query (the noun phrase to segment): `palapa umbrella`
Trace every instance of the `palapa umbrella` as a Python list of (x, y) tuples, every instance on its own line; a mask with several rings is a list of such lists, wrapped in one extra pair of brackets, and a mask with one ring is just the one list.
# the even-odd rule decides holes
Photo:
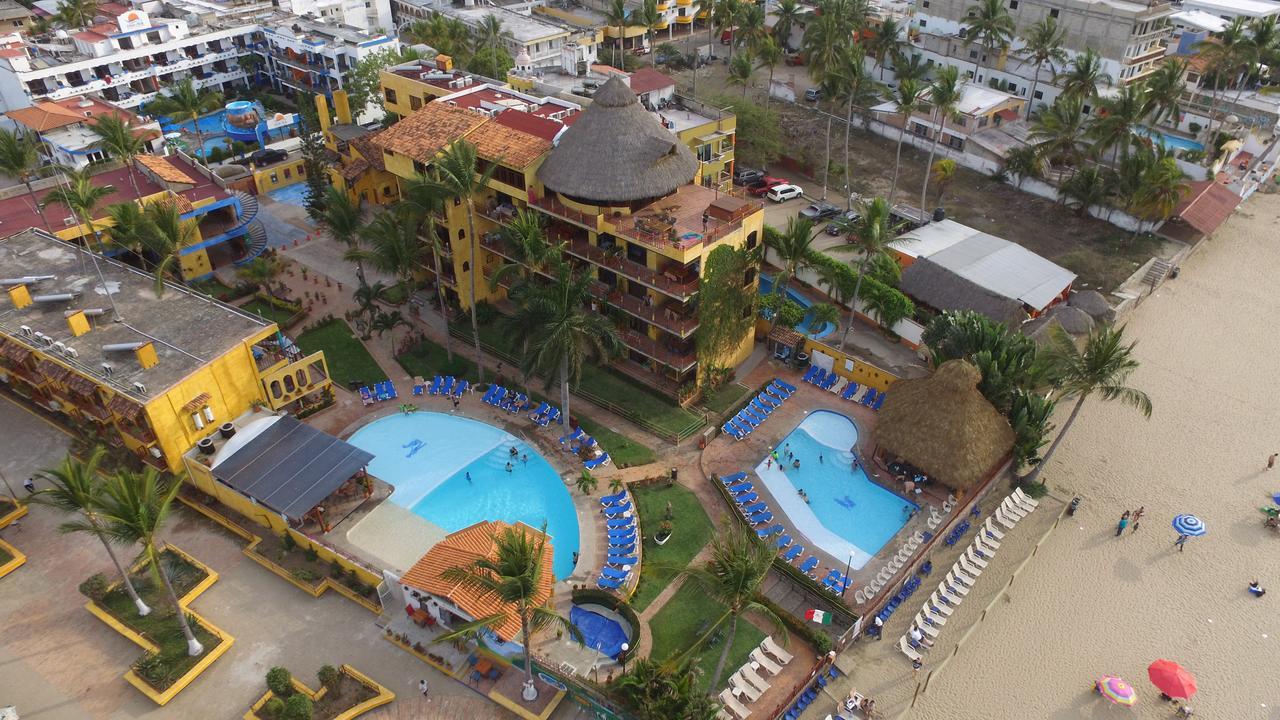
[(1148, 675), (1151, 682), (1164, 694), (1174, 698), (1189, 699), (1197, 692), (1196, 680), (1194, 676), (1175, 662), (1159, 658), (1148, 667)]
[(1095, 681), (1095, 687), (1098, 692), (1115, 704), (1130, 706), (1136, 702), (1137, 697), (1134, 688), (1122, 679), (1115, 676), (1106, 676)]
[(1172, 526), (1180, 535), (1195, 536), (1202, 536), (1207, 532), (1207, 528), (1202, 520), (1200, 520), (1197, 516), (1189, 514), (1182, 514), (1175, 517), (1172, 522)]

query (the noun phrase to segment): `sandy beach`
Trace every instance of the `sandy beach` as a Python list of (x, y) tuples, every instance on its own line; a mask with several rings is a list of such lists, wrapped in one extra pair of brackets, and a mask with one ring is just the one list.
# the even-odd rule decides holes
[[(1092, 399), (1044, 476), (1055, 496), (1084, 498), (1079, 514), (1064, 521), (994, 611), (905, 717), (935, 720), (966, 718), (1170, 718), (1174, 712), (1147, 680), (1147, 665), (1161, 656), (1181, 663), (1198, 676), (1199, 692), (1192, 702), (1197, 717), (1280, 720), (1280, 535), (1263, 528), (1259, 508), (1280, 490), (1280, 468), (1264, 473), (1266, 457), (1280, 450), (1280, 244), (1277, 240), (1280, 197), (1256, 195), (1182, 267), (1182, 273), (1140, 304), (1126, 321), (1142, 366), (1130, 383), (1149, 392), (1156, 410), (1149, 421), (1128, 407)], [(1115, 707), (1089, 690), (1095, 676), (1117, 673), (1137, 687), (1139, 702), (1133, 709)], [(1172, 516), (1194, 512), (1208, 525), (1208, 535), (1191, 540), (1182, 554), (1173, 547)], [(1137, 531), (1114, 537), (1121, 511), (1141, 507), (1147, 510)], [(1257, 600), (1245, 590), (1254, 578), (1271, 592)]]

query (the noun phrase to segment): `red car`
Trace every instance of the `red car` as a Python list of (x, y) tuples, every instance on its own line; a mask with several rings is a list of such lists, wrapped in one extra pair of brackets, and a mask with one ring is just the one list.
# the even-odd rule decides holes
[(789, 180), (770, 176), (766, 176), (759, 182), (748, 188), (748, 192), (754, 196), (764, 196), (769, 190), (778, 185), (789, 184)]

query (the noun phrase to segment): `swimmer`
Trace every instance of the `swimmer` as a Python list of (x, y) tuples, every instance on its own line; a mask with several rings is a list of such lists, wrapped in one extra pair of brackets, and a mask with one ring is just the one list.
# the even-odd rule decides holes
[(528, 460), (528, 458), (527, 454), (523, 454), (521, 458), (521, 460), (523, 464), (527, 464)]
[(793, 468), (798, 469), (800, 468), (800, 459), (796, 458), (792, 464)]
[(506, 472), (510, 473), (513, 471), (513, 467), (511, 463), (507, 461), (505, 468)]
[(819, 459), (820, 464), (824, 464), (824, 458), (822, 454), (820, 452)]
[(470, 485), (471, 482), (472, 484), (472, 478), (470, 472), (466, 472), (466, 479)]

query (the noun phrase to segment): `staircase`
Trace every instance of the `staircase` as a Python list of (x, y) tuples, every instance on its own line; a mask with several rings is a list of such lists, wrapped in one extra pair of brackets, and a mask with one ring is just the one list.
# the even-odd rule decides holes
[(242, 224), (248, 223), (254, 220), (259, 211), (259, 203), (255, 196), (241, 191), (232, 189), (228, 193), (239, 201), (241, 210), (238, 219)]
[(260, 222), (253, 221), (248, 224), (247, 233), (247, 245), (245, 254), (233, 263), (237, 266), (244, 265), (252, 261), (265, 251), (267, 244), (267, 232)]
[(1151, 266), (1144, 277), (1143, 282), (1153, 288), (1153, 289), (1165, 280), (1172, 268), (1172, 264), (1163, 258), (1155, 258)]

